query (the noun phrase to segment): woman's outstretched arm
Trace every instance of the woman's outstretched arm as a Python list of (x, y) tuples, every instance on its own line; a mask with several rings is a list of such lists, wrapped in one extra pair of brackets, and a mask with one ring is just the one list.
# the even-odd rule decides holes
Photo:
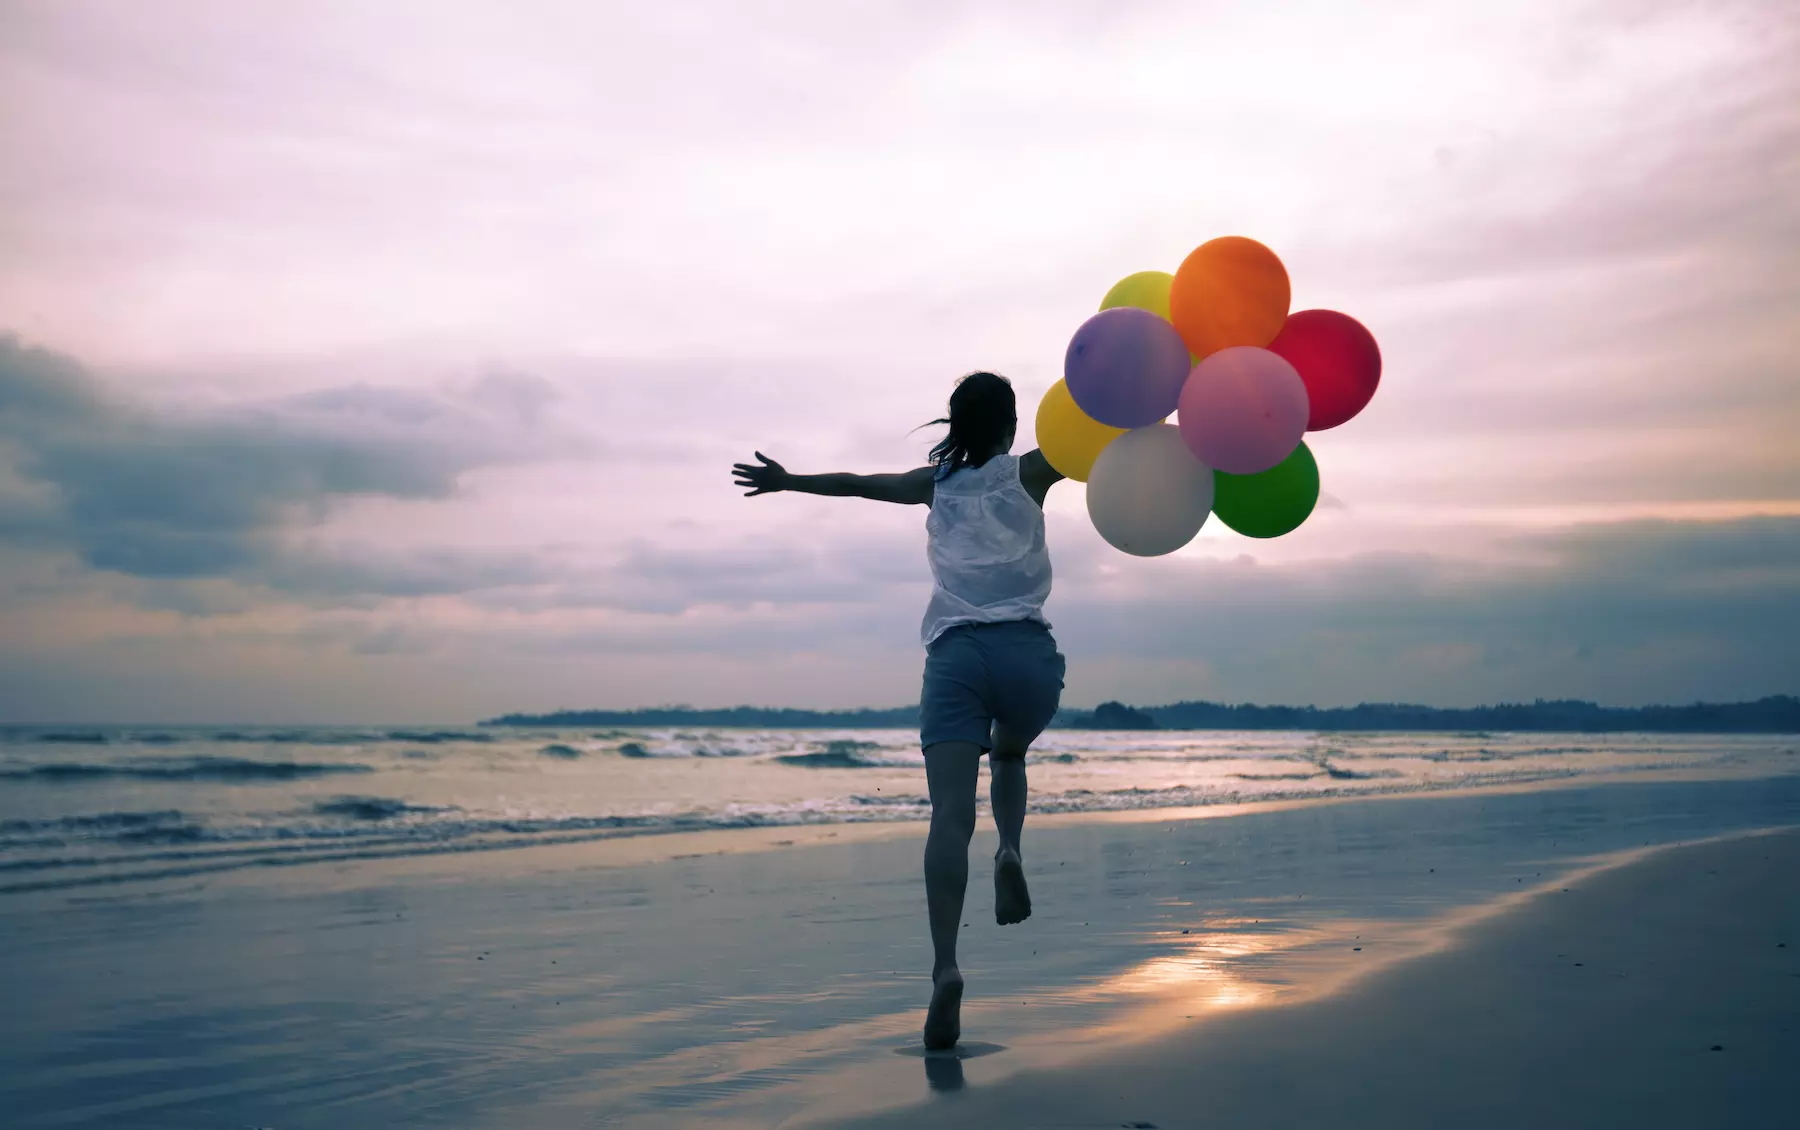
[(1020, 458), (1019, 465), (1021, 482), (1029, 494), (1041, 507), (1051, 486), (1065, 477), (1050, 464), (1039, 449), (1034, 449)]
[(855, 497), (901, 504), (931, 504), (934, 491), (934, 468), (927, 466), (903, 473), (866, 475), (839, 473), (795, 475), (757, 451), (757, 464), (734, 464), (734, 485), (747, 488), (746, 497), (781, 491), (792, 491), (826, 496)]

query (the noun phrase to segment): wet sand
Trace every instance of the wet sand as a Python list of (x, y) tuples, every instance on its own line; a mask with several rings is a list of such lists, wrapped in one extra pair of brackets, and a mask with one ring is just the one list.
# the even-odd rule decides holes
[[(1800, 822), (1800, 775), (1751, 780), (1644, 782), (1029, 822), (1025, 842), (1034, 914), (1021, 925), (995, 925), (990, 827), (978, 832), (962, 948), (964, 1059), (924, 1059), (919, 1048), (930, 964), (920, 878), (921, 824), (712, 832), (530, 849), (297, 866), (23, 893), (0, 897), (0, 1121), (9, 1127), (184, 1130), (203, 1125), (335, 1130), (375, 1127), (652, 1130), (793, 1127), (910, 1108), (884, 1125), (1114, 1126), (1264, 1125), (1344, 1124), (1358, 1102), (1447, 1103), (1475, 1087), (1571, 1089), (1554, 1072), (1623, 1071), (1644, 1055), (1619, 1038), (1566, 1033), (1561, 1012), (1532, 1005), (1511, 1020), (1526, 1065), (1474, 1048), (1512, 1074), (1494, 1080), (1434, 1062), (1466, 1018), (1405, 1011), (1455, 999), (1448, 991), (1401, 991), (1445, 942), (1445, 923), (1470, 923), (1471, 945), (1539, 912), (1523, 895), (1545, 884), (1571, 885), (1570, 907), (1602, 905), (1583, 874), (1625, 852)], [(1754, 935), (1797, 873), (1789, 846), (1784, 870), (1725, 867), (1696, 923), (1737, 923), (1740, 936), (1671, 935), (1649, 954), (1717, 984), (1693, 1006), (1737, 1007), (1744, 985), (1793, 1012), (1753, 977)], [(1470, 967), (1456, 990), (1475, 1003), (1541, 976), (1557, 1010), (1592, 993), (1652, 984), (1628, 944), (1635, 936), (1519, 946)], [(1696, 1071), (1747, 1071), (1762, 1036), (1719, 1022), (1680, 1032), (1726, 1051), (1702, 1055)], [(1629, 914), (1660, 906), (1670, 880), (1647, 881), (1611, 900)], [(1653, 941), (1674, 928), (1663, 922), (1637, 931)]]
[(1320, 999), (1211, 1017), (1161, 1039), (1051, 1072), (1027, 1072), (992, 1084), (946, 1093), (929, 1104), (840, 1125), (865, 1130), (929, 1125), (943, 1128), (1318, 1127), (1646, 1127), (1773, 1128), (1800, 1125), (1800, 829), (1664, 849), (1504, 904), (1448, 935), (1434, 953), (1395, 962)]

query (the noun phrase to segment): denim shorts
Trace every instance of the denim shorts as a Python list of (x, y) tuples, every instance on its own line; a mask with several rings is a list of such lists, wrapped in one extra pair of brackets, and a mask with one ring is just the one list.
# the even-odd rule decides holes
[(921, 747), (947, 741), (975, 742), (985, 752), (994, 748), (993, 729), (1004, 729), (1012, 740), (1021, 746), (1036, 738), (1055, 716), (1064, 684), (1065, 662), (1046, 623), (1034, 620), (957, 624), (939, 635), (928, 647), (921, 696)]

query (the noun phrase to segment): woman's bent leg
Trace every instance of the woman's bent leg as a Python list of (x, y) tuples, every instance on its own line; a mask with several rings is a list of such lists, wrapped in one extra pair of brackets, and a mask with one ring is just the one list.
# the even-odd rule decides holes
[(929, 921), (934, 953), (932, 1002), (924, 1029), (927, 1047), (940, 1048), (952, 1046), (960, 1035), (959, 1015), (963, 981), (956, 960), (956, 944), (968, 876), (968, 849), (976, 821), (976, 789), (982, 748), (974, 742), (938, 742), (924, 750), (932, 812), (924, 862)]
[(1029, 742), (1016, 742), (1004, 729), (996, 727), (994, 748), (990, 756), (990, 801), (1002, 851), (1020, 852), (1023, 825), (1027, 804), (1027, 779), (1025, 755)]
[(1046, 625), (1028, 621), (1008, 626), (1004, 635), (996, 638), (998, 679), (990, 761), (992, 806), (1001, 844), (995, 856), (996, 921), (1002, 925), (1024, 921), (1031, 915), (1031, 904), (1022, 864), (1021, 839), (1027, 801), (1025, 758), (1031, 744), (1054, 718), (1060, 701), (1066, 665)]
[(994, 748), (989, 758), (991, 804), (1000, 842), (995, 857), (995, 917), (999, 925), (1015, 924), (1031, 917), (1031, 901), (1024, 875), (1020, 843), (1027, 802), (1027, 776), (1024, 758), (1030, 739), (1022, 741), (996, 725)]

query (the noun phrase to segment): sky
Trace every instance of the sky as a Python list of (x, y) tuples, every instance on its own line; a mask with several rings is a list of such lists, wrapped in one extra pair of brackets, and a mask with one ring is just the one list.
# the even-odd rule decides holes
[(1381, 390), (1360, 417), (1310, 438), (1324, 481), (1320, 509), (1293, 535), (1259, 542), (1210, 524), (1174, 556), (1132, 559), (1098, 539), (1076, 482), (1056, 485), (1045, 507), (1056, 581), (1047, 612), (1069, 664), (1064, 701), (1471, 704), (1574, 696), (1616, 705), (1745, 699), (1800, 690), (1800, 9), (1776, 1), (1096, 3), (800, 0), (656, 3), (0, 0), (0, 722), (450, 722), (517, 710), (671, 704), (836, 707), (917, 702), (928, 579), (922, 509), (789, 494), (741, 498), (728, 469), (759, 449), (797, 471), (893, 471), (921, 465), (957, 375), (992, 368), (1015, 382), (1023, 450), (1071, 335), (1118, 277), (1175, 266), (1199, 242), (1230, 233), (1262, 240), (1287, 264), (1296, 308), (1337, 308), (1366, 323), (1384, 350)]

